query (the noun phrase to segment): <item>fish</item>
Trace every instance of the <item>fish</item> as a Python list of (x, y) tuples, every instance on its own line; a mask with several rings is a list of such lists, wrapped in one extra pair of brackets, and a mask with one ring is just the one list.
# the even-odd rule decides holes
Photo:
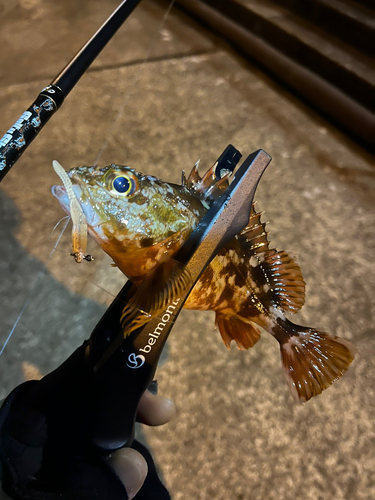
[[(127, 166), (112, 164), (104, 167), (94, 166), (73, 167), (68, 173), (73, 192), (85, 216), (88, 233), (112, 259), (114, 263), (133, 284), (135, 293), (123, 311), (122, 321), (127, 322), (135, 310), (143, 312), (143, 322), (160, 312), (163, 306), (180, 297), (189, 286), (189, 275), (174, 257), (214, 201), (230, 184), (230, 172), (224, 172), (217, 178), (214, 164), (204, 175), (200, 177), (197, 161), (188, 177), (183, 171), (181, 185), (166, 182), (151, 175), (145, 175)], [(278, 251), (270, 245), (266, 225), (253, 204), (247, 226), (222, 248), (207, 267), (190, 293), (184, 305), (185, 309), (214, 311), (216, 325), (227, 348), (234, 340), (240, 350), (250, 349), (259, 341), (262, 331), (268, 331), (279, 343), (283, 370), (286, 381), (295, 400), (303, 403), (320, 394), (347, 371), (356, 353), (356, 349), (348, 340), (308, 327), (292, 323), (285, 315), (298, 312), (305, 303), (305, 284), (299, 265), (286, 251)], [(64, 186), (52, 186), (52, 193), (66, 212), (70, 214), (71, 201)]]

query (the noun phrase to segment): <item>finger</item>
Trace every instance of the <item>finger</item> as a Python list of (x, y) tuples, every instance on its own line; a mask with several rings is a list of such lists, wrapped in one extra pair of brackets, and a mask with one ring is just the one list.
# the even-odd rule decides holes
[(123, 448), (111, 454), (111, 456), (107, 459), (124, 485), (130, 500), (136, 495), (142, 486), (147, 475), (148, 469), (147, 462), (141, 454), (132, 448)]
[(137, 417), (137, 421), (148, 425), (155, 426), (162, 425), (170, 421), (176, 415), (176, 409), (174, 403), (169, 399), (159, 396), (151, 394), (147, 389), (142, 397), (138, 406)]

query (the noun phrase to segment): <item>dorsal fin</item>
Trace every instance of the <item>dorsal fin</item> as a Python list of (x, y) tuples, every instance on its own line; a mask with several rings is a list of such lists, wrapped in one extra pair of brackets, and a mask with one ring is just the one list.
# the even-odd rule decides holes
[(261, 216), (263, 212), (257, 213), (254, 208), (254, 203), (252, 207), (248, 224), (241, 232), (240, 235), (244, 237), (249, 247), (248, 247), (250, 251), (257, 255), (267, 252), (269, 249), (269, 242), (267, 238), (268, 233), (266, 230), (266, 223), (261, 223)]
[(203, 200), (212, 201), (219, 197), (229, 185), (229, 178), (232, 172), (229, 172), (219, 179), (216, 178), (216, 172), (215, 174), (216, 164), (214, 164), (201, 178), (198, 172), (199, 160), (193, 168), (187, 179), (183, 175), (182, 181), (183, 185), (193, 194)]
[(303, 306), (305, 298), (305, 285), (299, 265), (284, 251), (278, 252), (274, 249), (269, 249), (268, 233), (266, 230), (266, 224), (261, 222), (261, 213), (256, 212), (253, 204), (248, 224), (240, 234), (243, 237), (242, 242), (254, 257), (258, 260), (260, 269), (262, 270), (267, 284), (269, 288), (267, 292), (271, 300), (285, 312), (295, 313)]
[(269, 293), (270, 298), (285, 312), (295, 313), (302, 307), (305, 301), (305, 285), (299, 265), (284, 251), (277, 252), (276, 250), (271, 250), (266, 253), (263, 261), (261, 262), (261, 266), (268, 280), (270, 288)]

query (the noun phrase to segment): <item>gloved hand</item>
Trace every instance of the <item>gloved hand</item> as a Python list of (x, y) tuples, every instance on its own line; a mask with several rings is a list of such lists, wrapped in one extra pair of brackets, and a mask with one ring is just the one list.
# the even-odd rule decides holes
[[(123, 448), (113, 453), (108, 460), (125, 487), (128, 494), (129, 500), (133, 498), (141, 488), (145, 481), (148, 471), (148, 465), (146, 460), (142, 454), (133, 448)], [(147, 390), (143, 395), (138, 406), (137, 421), (141, 422), (147, 425), (154, 426), (163, 425), (172, 419), (175, 414), (175, 405), (171, 400), (152, 394)]]
[[(169, 494), (158, 478), (152, 458), (148, 450), (140, 443), (135, 440), (130, 448), (125, 448), (115, 451), (107, 458), (102, 458), (92, 462), (90, 458), (79, 463), (73, 474), (69, 474), (70, 485), (67, 489), (68, 493), (60, 498), (76, 498), (74, 494), (77, 490), (77, 498), (81, 498), (82, 493), (85, 489), (85, 485), (89, 485), (86, 491), (90, 490), (89, 498), (102, 498), (99, 490), (103, 489), (111, 500), (122, 500), (126, 498), (133, 499), (135, 495), (137, 500), (169, 500)], [(155, 426), (164, 424), (173, 418), (175, 414), (174, 402), (156, 395), (147, 390), (143, 395), (138, 406), (137, 421), (149, 425)], [(32, 498), (36, 500), (47, 500), (60, 497), (60, 493), (51, 491), (50, 485), (46, 486), (46, 491), (40, 490), (43, 480), (36, 489), (31, 488), (27, 493), (16, 488), (11, 493), (13, 499)], [(11, 499), (1, 489), (0, 494), (0, 500)], [(125, 486), (127, 497), (122, 487), (116, 486), (116, 481)], [(112, 496), (112, 490), (119, 493)], [(33, 492), (29, 498), (30, 491)], [(16, 451), (18, 446), (16, 442)], [(8, 471), (12, 469), (7, 467)], [(2, 413), (0, 409), (0, 417)]]

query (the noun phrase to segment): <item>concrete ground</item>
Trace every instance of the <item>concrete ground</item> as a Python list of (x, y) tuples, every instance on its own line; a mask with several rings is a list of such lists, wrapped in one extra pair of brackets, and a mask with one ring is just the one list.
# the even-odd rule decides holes
[[(200, 157), (202, 173), (230, 142), (246, 155), (261, 147), (274, 158), (261, 182), (256, 196), (276, 247), (298, 256), (307, 285), (306, 305), (295, 321), (343, 336), (360, 349), (349, 372), (322, 395), (302, 406), (293, 402), (282, 376), (278, 345), (267, 333), (251, 351), (226, 350), (215, 327), (212, 314), (184, 311), (169, 340), (165, 359), (157, 374), (161, 394), (174, 398), (179, 411), (176, 419), (165, 427), (140, 429), (154, 455), (173, 500), (369, 500), (375, 498), (374, 419), (375, 354), (374, 319), (375, 175), (372, 158), (362, 149), (228, 47), (173, 8), (161, 26), (167, 3), (144, 0), (69, 96), (63, 106), (0, 185), (1, 347), (17, 321), (17, 326), (0, 359), (0, 399), (27, 377), (47, 373), (64, 360), (88, 335), (125, 280), (99, 248), (92, 244), (93, 263), (74, 264), (70, 256), (70, 225), (53, 253), (62, 225), (52, 231), (64, 214), (49, 190), (58, 180), (50, 164), (55, 158), (67, 169), (82, 164), (121, 163), (177, 183), (184, 168), (187, 172)], [(0, 111), (0, 136), (5, 132), (114, 9), (119, 1), (0, 0)]]

